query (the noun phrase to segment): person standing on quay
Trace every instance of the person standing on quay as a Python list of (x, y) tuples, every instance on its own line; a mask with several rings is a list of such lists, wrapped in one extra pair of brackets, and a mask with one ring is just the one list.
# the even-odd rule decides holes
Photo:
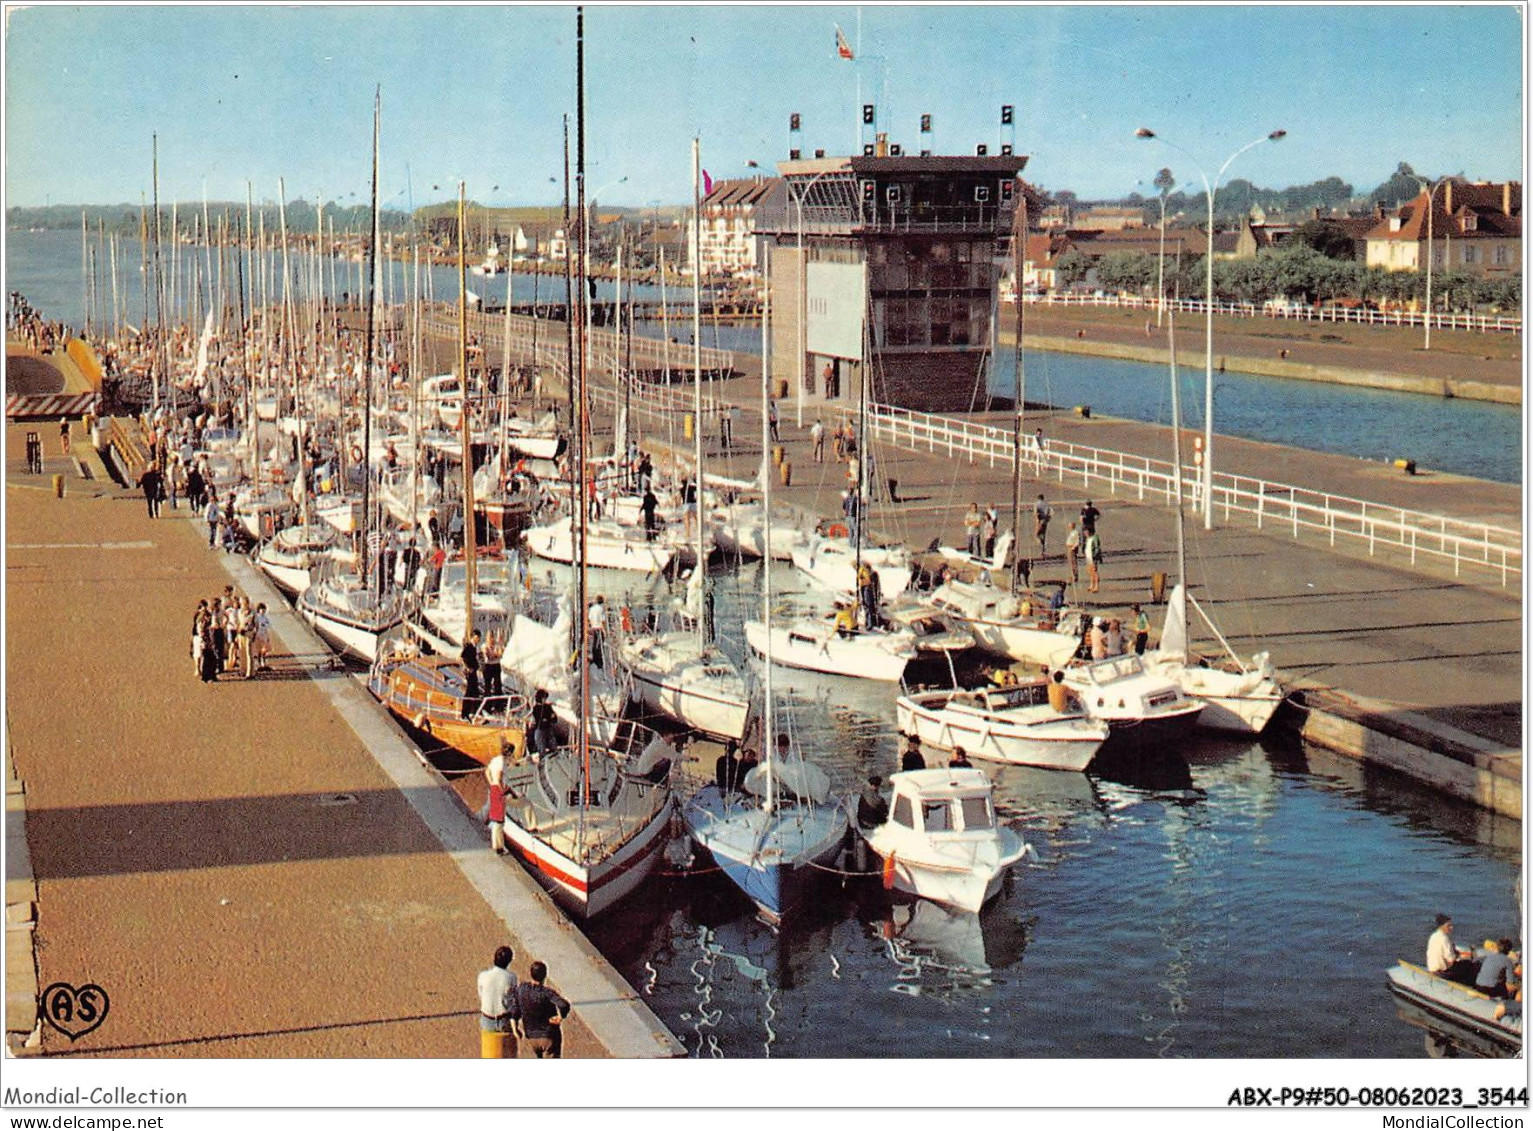
[(1099, 534), (1094, 530), (1087, 535), (1085, 542), (1085, 554), (1089, 581), (1088, 592), (1098, 592), (1100, 588), (1100, 578), (1099, 569), (1101, 553), (1100, 538)]
[(252, 642), (257, 671), (265, 671), (269, 666), (267, 662), (270, 652), (271, 623), (265, 602), (258, 604), (252, 618), (253, 636)]
[(823, 463), (825, 430), (822, 420), (817, 419), (811, 428), (810, 435), (813, 447), (813, 457), (816, 463)]
[(1147, 646), (1149, 634), (1149, 619), (1138, 603), (1131, 605), (1131, 610), (1135, 613), (1133, 627), (1134, 632), (1133, 649), (1136, 655), (1143, 655)]
[(477, 629), (472, 632), (468, 641), (461, 647), (460, 658), (465, 670), (465, 690), (461, 713), (464, 719), (470, 718), (477, 707), (480, 694), (479, 655), (480, 633)]
[(1040, 549), (1040, 558), (1047, 556), (1046, 545), (1046, 537), (1047, 529), (1052, 517), (1052, 511), (1045, 499), (1044, 495), (1040, 493), (1037, 497), (1037, 501), (1034, 507), (1035, 513), (1035, 533)]
[(519, 985), (516, 992), (515, 1013), (519, 1020), (520, 1030), (536, 1058), (560, 1058), (562, 1050), (562, 1021), (570, 1014), (571, 1004), (544, 984), (548, 971), (543, 961), (533, 961), (528, 972), (532, 982)]
[(163, 492), (163, 476), (156, 461), (152, 461), (139, 478), (138, 485), (143, 491), (149, 518), (159, 518), (161, 500)]
[(1069, 571), (1069, 579), (1072, 584), (1079, 582), (1079, 558), (1081, 546), (1081, 537), (1076, 523), (1072, 521), (1069, 525), (1065, 542), (1065, 550)]
[(200, 614), (198, 629), (200, 641), (199, 652), (200, 675), (203, 682), (216, 682), (222, 665), (222, 629), (217, 625), (218, 601), (215, 599), (207, 610)]
[(481, 1043), (481, 1059), (510, 1059), (516, 1057), (517, 1045), (513, 1022), (517, 1012), (518, 986), (516, 975), (508, 969), (515, 954), (511, 947), (503, 945), (494, 952), (492, 966), (478, 974), (477, 987), (479, 1000)]

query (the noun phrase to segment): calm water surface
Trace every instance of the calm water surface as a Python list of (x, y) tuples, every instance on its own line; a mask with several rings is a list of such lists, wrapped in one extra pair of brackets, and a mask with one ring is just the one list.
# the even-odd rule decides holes
[[(779, 933), (758, 922), (748, 901), (718, 874), (659, 879), (591, 929), (593, 940), (696, 1056), (781, 1056), (1390, 1057), (1424, 1055), (1423, 1033), (1397, 1019), (1383, 973), (1400, 956), (1420, 962), (1436, 910), (1452, 911), (1466, 939), (1516, 932), (1521, 825), (1449, 801), (1403, 779), (1297, 744), (1199, 740), (1128, 780), (986, 765), (997, 784), (998, 807), (1040, 854), (1017, 872), (1016, 886), (976, 918), (920, 902), (893, 903), (875, 879), (825, 878), (808, 907)], [(895, 769), (901, 745), (894, 728), (893, 687), (778, 670), (773, 683), (801, 744), (843, 790)], [(736, 650), (744, 615), (758, 615), (760, 568), (716, 575), (720, 640)], [(808, 607), (819, 601), (787, 567), (773, 567), (782, 607)], [(615, 599), (642, 607), (649, 594), (608, 576), (597, 581)]]

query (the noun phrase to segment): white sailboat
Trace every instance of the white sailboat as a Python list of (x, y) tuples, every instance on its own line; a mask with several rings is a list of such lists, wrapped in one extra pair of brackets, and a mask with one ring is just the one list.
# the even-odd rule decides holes
[(745, 621), (744, 628), (747, 642), (753, 653), (762, 656), (768, 663), (785, 667), (885, 682), (898, 682), (916, 655), (916, 637), (910, 630), (889, 631), (880, 629), (846, 628), (839, 625), (835, 614), (805, 615), (776, 625), (768, 621)]
[(281, 530), (261, 546), (256, 555), (257, 565), (287, 594), (296, 596), (304, 592), (310, 584), (310, 572), (337, 544), (337, 533), (327, 524), (302, 523)]
[(944, 583), (932, 592), (929, 602), (936, 608), (960, 618), (970, 626), (979, 647), (1013, 660), (1043, 665), (1052, 670), (1062, 666), (1073, 657), (1079, 644), (1079, 635), (1061, 631), (1060, 611), (1046, 606), (1041, 599), (1014, 594), (990, 581), (969, 582), (952, 580)]
[[(801, 894), (810, 878), (840, 852), (849, 826), (844, 808), (830, 803), (828, 775), (793, 751), (785, 732), (777, 739), (772, 688), (773, 645), (769, 635), (763, 642), (766, 656), (761, 737), (766, 762), (747, 773), (740, 789), (721, 787), (717, 782), (704, 785), (681, 808), (691, 837), (751, 900), (767, 923), (778, 924)], [(761, 411), (763, 451), (766, 447), (768, 414), (767, 377), (771, 366), (763, 366)], [(763, 612), (767, 627), (771, 622), (772, 589), (769, 569), (763, 569)], [(771, 493), (769, 476), (765, 481), (764, 513), (770, 526)]]

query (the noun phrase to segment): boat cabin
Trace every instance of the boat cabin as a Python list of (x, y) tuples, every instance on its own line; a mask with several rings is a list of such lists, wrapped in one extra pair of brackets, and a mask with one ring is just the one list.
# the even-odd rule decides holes
[(893, 775), (890, 780), (894, 790), (889, 819), (892, 824), (914, 832), (926, 834), (943, 833), (989, 832), (995, 828), (991, 782), (983, 771), (976, 769), (949, 768), (907, 771)]

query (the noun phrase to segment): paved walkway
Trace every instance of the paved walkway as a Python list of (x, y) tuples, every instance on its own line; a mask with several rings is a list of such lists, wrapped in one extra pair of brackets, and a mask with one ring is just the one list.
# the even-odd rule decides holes
[[(40, 983), (95, 981), (112, 996), (108, 1022), (74, 1045), (48, 1029), (43, 1054), (175, 1056), (477, 1057), (475, 977), (498, 944), (512, 942), (519, 973), (533, 957), (547, 957), (555, 983), (577, 1004), (565, 1047), (569, 1056), (602, 1056), (604, 1048), (578, 1018), (613, 1006), (613, 986), (595, 992), (571, 955), (585, 940), (565, 928), (558, 958), (551, 935), (533, 931), (529, 878), (487, 851), (482, 832), (419, 766), (378, 763), (348, 721), (343, 692), (358, 692), (348, 674), (316, 671), (327, 655), (278, 647), (275, 669), (266, 679), (201, 684), (188, 657), (189, 618), (198, 597), (218, 595), (230, 579), (222, 555), (210, 554), (193, 525), (171, 518), (150, 521), (140, 498), (115, 489), (56, 498), (26, 477), (19, 428), (8, 429), (6, 646), (9, 735), (28, 801), (27, 830), (39, 892), (38, 958)], [(509, 935), (506, 916), (524, 920), (530, 942)]]

